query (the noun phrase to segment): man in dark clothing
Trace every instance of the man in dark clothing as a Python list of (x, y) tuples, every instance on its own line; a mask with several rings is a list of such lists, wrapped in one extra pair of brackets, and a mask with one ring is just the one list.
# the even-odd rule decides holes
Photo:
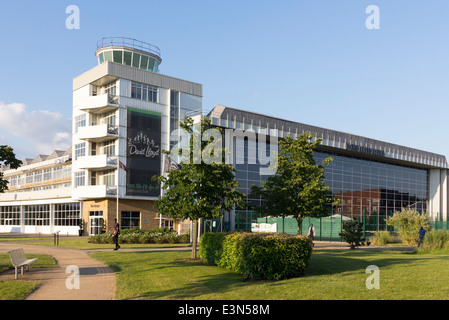
[(113, 250), (118, 250), (120, 247), (118, 243), (118, 237), (120, 233), (120, 227), (118, 222), (116, 218), (115, 221), (113, 228), (113, 240), (116, 246), (117, 247)]
[(421, 245), (423, 241), (425, 236), (426, 231), (421, 225), (421, 228), (419, 230), (419, 236), (418, 247), (420, 247), (420, 245)]

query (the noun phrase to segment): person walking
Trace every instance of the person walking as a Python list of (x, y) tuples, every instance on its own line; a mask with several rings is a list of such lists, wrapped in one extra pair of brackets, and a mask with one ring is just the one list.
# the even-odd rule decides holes
[(113, 230), (113, 240), (116, 246), (114, 250), (118, 250), (120, 247), (118, 242), (118, 237), (120, 233), (120, 227), (118, 222), (116, 218), (114, 223)]
[(313, 241), (315, 237), (315, 229), (313, 225), (314, 224), (311, 224), (308, 231), (308, 237), (311, 241), (312, 245), (313, 248), (314, 244)]
[(422, 226), (421, 226), (419, 230), (419, 235), (418, 246), (419, 248), (424, 240), (425, 235), (426, 231)]

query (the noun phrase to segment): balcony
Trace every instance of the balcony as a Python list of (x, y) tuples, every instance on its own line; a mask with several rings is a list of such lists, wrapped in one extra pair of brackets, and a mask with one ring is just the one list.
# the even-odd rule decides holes
[(94, 114), (100, 114), (108, 112), (115, 110), (119, 108), (118, 99), (114, 96), (107, 94), (102, 94), (104, 95), (90, 96), (79, 98), (76, 102), (75, 107), (78, 107), (80, 110)]
[(117, 167), (117, 157), (115, 156), (103, 155), (96, 155), (94, 156), (88, 156), (78, 157), (77, 162), (78, 167), (81, 169), (93, 170), (95, 171), (100, 170), (104, 170), (113, 169)]
[(90, 126), (82, 127), (78, 128), (78, 139), (85, 140), (91, 142), (102, 142), (118, 138), (119, 136), (119, 129), (117, 125), (103, 124), (99, 125)]
[(117, 193), (117, 186), (97, 185), (91, 185), (89, 186), (79, 186), (72, 190), (72, 198), (80, 200), (111, 197), (116, 197)]

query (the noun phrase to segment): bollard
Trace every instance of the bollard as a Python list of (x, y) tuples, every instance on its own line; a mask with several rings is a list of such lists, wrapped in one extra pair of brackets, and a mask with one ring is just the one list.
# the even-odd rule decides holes
[(61, 231), (56, 231), (58, 232), (53, 233), (54, 237), (54, 246), (59, 246), (59, 232)]

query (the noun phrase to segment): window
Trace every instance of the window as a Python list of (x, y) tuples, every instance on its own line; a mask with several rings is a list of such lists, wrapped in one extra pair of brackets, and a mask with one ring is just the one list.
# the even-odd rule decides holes
[(33, 183), (34, 177), (34, 173), (27, 173), (26, 176), (26, 183), (28, 184)]
[(137, 99), (143, 100), (145, 101), (158, 102), (158, 88), (154, 86), (149, 85), (136, 82), (132, 82), (131, 89), (131, 97)]
[(121, 227), (122, 229), (133, 228), (140, 228), (140, 212), (134, 211), (121, 211)]
[(113, 52), (113, 62), (119, 63), (122, 64), (122, 61), (123, 51), (119, 51), (115, 50)]
[(86, 150), (85, 143), (75, 144), (75, 160), (79, 159), (77, 158), (86, 155)]
[(133, 55), (133, 57), (132, 66), (136, 68), (139, 68), (140, 62), (140, 54), (134, 52)]
[(20, 206), (3, 206), (5, 207), (0, 207), (0, 225), (20, 225)]
[(35, 174), (34, 181), (37, 182), (41, 182), (42, 180), (42, 170), (38, 170), (40, 171), (36, 171)]
[(109, 85), (105, 86), (104, 91), (105, 94), (116, 95), (116, 82), (112, 82), (114, 83), (110, 83)]
[(84, 186), (85, 184), (85, 173), (84, 171), (82, 172), (75, 172), (74, 177), (75, 181), (74, 182), (74, 186), (75, 188), (79, 186)]
[(63, 178), (66, 178), (71, 177), (71, 165), (67, 165), (63, 166)]
[(148, 69), (148, 60), (149, 60), (148, 56), (146, 56), (142, 55), (141, 57), (141, 61), (140, 68), (146, 70)]
[(58, 179), (62, 178), (62, 166), (58, 166), (58, 167), (53, 168), (53, 179)]
[(46, 225), (50, 225), (50, 209), (48, 204), (46, 205), (32, 205), (24, 206), (24, 217), (25, 225), (34, 225), (39, 226)]
[(78, 128), (87, 126), (86, 125), (86, 114), (85, 114), (75, 117), (75, 133), (79, 132), (78, 131)]
[(18, 176), (14, 176), (10, 178), (10, 185), (11, 187), (19, 185), (18, 184)]
[(167, 229), (174, 229), (174, 220), (164, 220), (164, 228)]
[(132, 58), (132, 52), (126, 51), (124, 51), (124, 64), (128, 66), (131, 66)]
[(56, 226), (78, 226), (81, 218), (80, 203), (66, 203), (62, 204), (55, 204), (54, 209), (54, 221)]
[(101, 121), (103, 124), (107, 124), (114, 125), (116, 124), (116, 112), (114, 111), (110, 111), (112, 112), (105, 113)]
[(115, 155), (115, 141), (111, 141), (109, 142), (103, 142), (102, 150), (102, 154), (111, 155)]
[[(170, 94), (170, 130), (172, 131), (178, 128), (179, 126), (179, 92), (171, 89)], [(170, 150), (176, 145), (177, 141), (170, 141)]]
[(42, 172), (44, 172), (43, 176), (43, 180), (46, 181), (51, 180), (52, 176), (52, 169), (46, 169)]
[(107, 170), (102, 173), (103, 185), (112, 186), (116, 185), (115, 184), (115, 170)]
[(132, 82), (132, 86), (131, 95), (132, 98), (141, 99), (142, 97), (142, 84), (140, 83)]

